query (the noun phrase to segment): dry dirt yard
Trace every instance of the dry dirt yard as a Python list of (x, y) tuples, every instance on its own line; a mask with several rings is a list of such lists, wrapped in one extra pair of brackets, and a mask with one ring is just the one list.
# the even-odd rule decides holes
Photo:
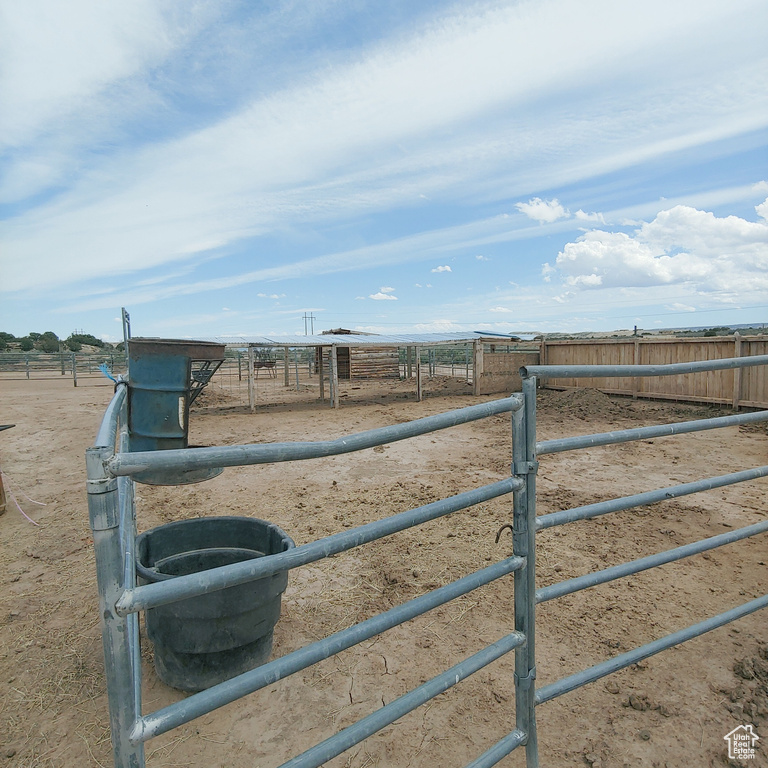
[[(35, 525), (24, 518), (11, 499), (0, 526), (0, 766), (110, 766), (111, 760), (93, 557), (85, 494), (84, 451), (92, 440), (112, 391), (104, 380), (54, 381), (0, 381), (0, 422), (18, 426), (0, 433), (0, 458), (8, 487)], [(685, 768), (729, 765), (723, 736), (738, 724), (753, 723), (761, 737), (753, 766), (768, 766), (768, 616), (763, 610), (538, 708), (542, 766)], [(147, 766), (273, 767), (501, 637), (512, 629), (512, 581), (509, 577), (146, 744)], [(299, 544), (505, 477), (510, 461), (509, 419), (502, 416), (356, 454), (299, 463), (230, 469), (207, 483), (177, 488), (137, 486), (139, 530), (182, 518), (221, 514), (251, 515), (277, 522)], [(765, 535), (545, 604), (538, 609), (538, 683), (542, 685), (765, 593), (768, 588)], [(278, 656), (511, 554), (511, 536), (493, 542), (498, 528), (512, 519), (509, 496), (292, 572), (274, 639)], [(539, 480), (539, 514), (768, 463), (766, 429), (730, 429), (542, 457)], [(540, 586), (766, 519), (766, 479), (545, 531), (538, 538), (538, 582)], [(347, 386), (339, 411), (280, 388), (252, 414), (222, 389), (205, 395), (193, 410), (191, 442), (198, 445), (325, 439), (473, 404), (464, 384), (431, 382), (432, 395), (416, 403), (412, 384)], [(329, 764), (354, 767), (463, 766), (515, 727), (511, 653)], [(707, 407), (611, 398), (590, 390), (540, 393), (540, 437), (547, 438), (723, 414)], [(158, 681), (144, 643), (144, 707), (149, 712), (185, 696)], [(500, 764), (524, 766), (521, 749)]]

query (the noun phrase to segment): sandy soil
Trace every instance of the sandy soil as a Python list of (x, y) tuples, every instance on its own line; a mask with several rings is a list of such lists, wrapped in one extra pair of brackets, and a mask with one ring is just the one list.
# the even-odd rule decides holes
[[(84, 456), (112, 391), (100, 381), (0, 381), (0, 422), (18, 426), (0, 433), (0, 459), (8, 488), (37, 526), (25, 519), (11, 500), (0, 525), (0, 766), (111, 766), (93, 558), (85, 495)], [(753, 722), (762, 739), (752, 766), (768, 765), (768, 617), (762, 611), (538, 708), (542, 765), (602, 768), (728, 765), (723, 736), (739, 724)], [(146, 744), (148, 766), (275, 766), (507, 633), (512, 626), (512, 581), (510, 577)], [(509, 419), (496, 417), (433, 435), (332, 459), (228, 470), (208, 483), (178, 488), (137, 487), (140, 530), (181, 518), (218, 514), (243, 514), (273, 520), (301, 543), (504, 477), (510, 461)], [(762, 536), (539, 606), (537, 647), (540, 686), (767, 592), (766, 539)], [(495, 501), (292, 572), (274, 641), (277, 656), (511, 554), (511, 536), (493, 543), (498, 526), (511, 520), (511, 498)], [(539, 479), (540, 513), (768, 463), (766, 429), (731, 429), (542, 457)], [(768, 513), (765, 479), (542, 532), (538, 541), (538, 584), (543, 585), (762, 520)], [(465, 383), (432, 382), (427, 400), (415, 403), (411, 384), (347, 386), (338, 412), (277, 386), (252, 415), (222, 388), (204, 397), (193, 412), (191, 442), (202, 445), (329, 438), (472, 404)], [(513, 658), (510, 654), (330, 763), (335, 766), (462, 766), (514, 728)], [(540, 436), (546, 438), (712, 415), (706, 407), (616, 399), (587, 391), (540, 394)], [(184, 697), (156, 680), (148, 643), (144, 643), (146, 712)], [(516, 752), (500, 764), (522, 767), (525, 758)]]

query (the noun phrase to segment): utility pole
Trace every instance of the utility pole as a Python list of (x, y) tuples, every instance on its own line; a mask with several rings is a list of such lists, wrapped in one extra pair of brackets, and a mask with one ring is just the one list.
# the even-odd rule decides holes
[[(314, 320), (316, 319), (312, 313), (308, 315), (305, 311), (303, 318), (304, 320), (305, 336), (307, 335), (314, 335)], [(309, 324), (309, 334), (308, 333), (308, 322)]]

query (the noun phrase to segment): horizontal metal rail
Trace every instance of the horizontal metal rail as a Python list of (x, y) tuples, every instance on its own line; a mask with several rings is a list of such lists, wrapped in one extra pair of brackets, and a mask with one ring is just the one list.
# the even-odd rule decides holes
[(656, 490), (605, 501), (548, 514), (537, 517), (536, 522), (537, 531), (568, 523), (658, 502), (768, 476), (768, 465), (751, 469)]
[(516, 729), (507, 735), (479, 757), (464, 767), (467, 768), (490, 768), (495, 765), (508, 755), (524, 742), (527, 738), (527, 734), (520, 730)]
[(750, 367), (768, 364), (768, 354), (744, 357), (718, 359), (683, 363), (652, 365), (530, 365), (519, 368), (522, 378), (536, 377), (544, 379), (561, 378), (574, 378), (653, 377)]
[(462, 680), (500, 658), (525, 642), (525, 636), (518, 632), (513, 632), (404, 695), (386, 705), (284, 764), (279, 768), (317, 768), (381, 729), (457, 684)]
[(279, 658), (141, 718), (129, 736), (133, 742), (146, 741), (286, 677), (459, 597), (523, 567), (525, 560), (518, 557), (510, 557), (343, 630)]
[(517, 410), (522, 407), (523, 399), (521, 395), (513, 395), (509, 397), (403, 423), (366, 431), (332, 440), (324, 441), (260, 444), (121, 453), (111, 458), (107, 463), (107, 471), (114, 476), (130, 475), (149, 470), (188, 470), (237, 466), (320, 458), (353, 452), (421, 435), (500, 414)]
[(127, 382), (119, 382), (116, 386), (114, 395), (108, 405), (101, 422), (100, 427), (95, 440), (94, 447), (107, 447), (114, 451), (117, 434), (117, 430), (120, 413), (126, 401), (127, 395)]
[(121, 615), (154, 607), (251, 581), (307, 564), (474, 505), (509, 493), (521, 487), (523, 481), (515, 476), (474, 489), (346, 531), (341, 532), (280, 553), (140, 586), (126, 590), (117, 602), (116, 611)]
[(622, 443), (651, 438), (683, 434), (751, 423), (758, 423), (768, 421), (768, 410), (758, 412), (644, 427), (563, 438), (537, 442), (536, 447), (538, 455), (550, 454), (579, 449)]
[(768, 520), (665, 551), (571, 579), (567, 580), (536, 590), (536, 602), (540, 603), (646, 570), (675, 561), (760, 534), (768, 531)]
[(574, 690), (674, 646), (762, 609), (768, 607), (768, 594), (754, 600), (637, 648), (541, 688), (536, 693), (536, 705), (541, 704)]

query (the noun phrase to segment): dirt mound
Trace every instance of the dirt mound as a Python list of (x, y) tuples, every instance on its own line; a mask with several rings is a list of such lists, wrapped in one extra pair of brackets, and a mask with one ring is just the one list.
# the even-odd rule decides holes
[(629, 410), (627, 404), (596, 389), (590, 388), (581, 388), (572, 390), (558, 391), (545, 390), (540, 392), (538, 397), (540, 410), (556, 415), (587, 420), (595, 417), (606, 418), (620, 418), (626, 416)]
[(732, 688), (722, 690), (730, 698), (725, 707), (740, 720), (746, 719), (755, 725), (760, 725), (768, 721), (768, 645), (760, 644), (756, 655), (749, 655), (737, 661), (733, 668), (734, 673), (739, 679), (739, 683)]

